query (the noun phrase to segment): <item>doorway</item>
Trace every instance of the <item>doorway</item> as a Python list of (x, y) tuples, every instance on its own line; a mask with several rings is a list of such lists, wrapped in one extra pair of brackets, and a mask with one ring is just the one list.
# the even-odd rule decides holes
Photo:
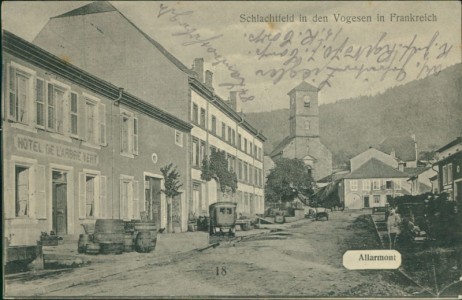
[(61, 171), (53, 170), (52, 173), (52, 228), (54, 232), (58, 235), (66, 235), (68, 226), (67, 221), (67, 173)]
[(161, 223), (161, 180), (162, 179), (148, 176), (145, 176), (145, 206), (147, 214), (149, 220), (155, 222), (158, 229), (160, 229)]
[(369, 208), (370, 206), (369, 200), (369, 196), (364, 196), (364, 208)]

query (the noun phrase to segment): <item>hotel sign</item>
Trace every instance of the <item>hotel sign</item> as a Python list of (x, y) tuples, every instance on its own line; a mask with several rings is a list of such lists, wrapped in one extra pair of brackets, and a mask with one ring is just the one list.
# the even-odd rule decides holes
[(77, 148), (59, 144), (40, 139), (30, 137), (22, 135), (16, 135), (14, 139), (15, 148), (20, 151), (23, 151), (35, 154), (45, 155), (46, 156), (86, 164), (92, 165), (94, 166), (98, 164), (98, 158), (97, 154), (89, 151), (87, 151)]

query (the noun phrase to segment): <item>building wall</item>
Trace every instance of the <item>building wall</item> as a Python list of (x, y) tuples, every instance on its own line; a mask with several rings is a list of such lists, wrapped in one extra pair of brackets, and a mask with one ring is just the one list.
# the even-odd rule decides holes
[(188, 76), (169, 60), (131, 24), (117, 11), (50, 19), (34, 40), (35, 44), (50, 52), (91, 73), (116, 85), (121, 86), (134, 95), (186, 121), (188, 120), (188, 112), (186, 108), (188, 101)]
[[(440, 193), (444, 192), (448, 193), (451, 200), (455, 200), (462, 191), (457, 190), (457, 183), (462, 181), (462, 151), (457, 151), (459, 152), (453, 154), (448, 150), (445, 156), (441, 155), (445, 160), (438, 163), (438, 181), (439, 189)], [(453, 151), (456, 147), (453, 147)], [(460, 147), (462, 145), (457, 145)]]
[[(192, 208), (196, 214), (204, 215), (208, 215), (208, 206), (222, 197), (222, 201), (233, 201), (238, 203), (238, 212), (249, 215), (254, 214), (261, 214), (264, 212), (263, 171), (263, 143), (234, 119), (225, 114), (222, 110), (192, 89), (191, 94), (191, 123), (195, 125), (191, 132), (192, 139), (197, 141), (205, 146), (204, 151), (199, 145), (199, 158), (203, 157), (203, 155), (209, 155), (211, 147), (224, 151), (232, 158), (231, 166), (238, 176), (238, 191), (233, 195), (218, 195), (219, 192), (213, 192), (219, 186), (214, 182), (205, 182), (200, 178), (201, 174), (201, 159), (198, 160), (199, 165), (195, 165), (194, 160), (195, 155), (191, 155), (192, 163), (192, 177), (193, 185), (200, 190), (200, 201), (193, 200), (191, 203), (196, 203), (199, 207)], [(259, 183), (249, 180), (239, 179), (239, 175), (238, 166), (244, 163), (254, 170), (258, 169)], [(247, 141), (247, 153), (244, 149), (244, 141)], [(205, 121), (202, 121), (202, 110), (205, 114)], [(241, 137), (240, 148), (238, 140), (239, 135)], [(196, 119), (194, 111), (197, 111), (197, 121)], [(225, 124), (225, 130), (224, 135), (222, 129)], [(212, 129), (212, 124), (215, 124), (215, 129)], [(250, 152), (250, 145), (252, 145), (252, 152)], [(191, 146), (194, 148), (194, 141)], [(192, 149), (193, 154), (196, 150)], [(255, 145), (257, 150), (255, 154)]]
[[(189, 177), (188, 150), (189, 144), (183, 132), (184, 143), (182, 148), (175, 143), (176, 129), (122, 105), (118, 106), (113, 105), (113, 101), (82, 87), (3, 52), (3, 62), (7, 71), (11, 65), (17, 72), (25, 74), (28, 78), (24, 114), (26, 118), (21, 122), (13, 118), (9, 118), (10, 101), (4, 101), (2, 120), (3, 130), (3, 171), (6, 175), (3, 181), (5, 224), (5, 236), (11, 239), (11, 245), (17, 245), (34, 243), (40, 235), (41, 231), (50, 232), (53, 228), (52, 212), (54, 191), (52, 176), (58, 176), (60, 171), (67, 175), (65, 188), (63, 188), (67, 206), (66, 214), (67, 234), (75, 234), (84, 233), (81, 224), (94, 222), (98, 218), (108, 218), (139, 219), (139, 213), (145, 209), (144, 174), (150, 174), (162, 178), (160, 168), (171, 162), (178, 166), (182, 181), (185, 185)], [(64, 92), (63, 102), (57, 101), (56, 111), (62, 111), (64, 118), (57, 118), (59, 126), (64, 126), (62, 133), (54, 132), (50, 129), (40, 128), (36, 110), (37, 78), (43, 79), (46, 87), (51, 83), (54, 87), (54, 91), (60, 90)], [(138, 154), (121, 154), (121, 113), (124, 111), (132, 116), (130, 125), (135, 123), (134, 118), (138, 119)], [(84, 122), (90, 117), (85, 108), (86, 100), (95, 104), (95, 137), (99, 136), (101, 122), (96, 121), (105, 119), (105, 142), (89, 143)], [(77, 96), (77, 136), (70, 133), (70, 117), (72, 92)], [(90, 196), (94, 198), (93, 216), (87, 216), (86, 199), (86, 180), (92, 181)], [(128, 205), (124, 210), (121, 201), (121, 183), (124, 179), (127, 183)], [(166, 226), (166, 205), (165, 196), (161, 193), (162, 227)], [(3, 78), (7, 77), (7, 87), (13, 77), (4, 71)], [(8, 99), (10, 90), (4, 89), (3, 100)], [(187, 222), (182, 215), (183, 230), (187, 230)], [(42, 93), (45, 101), (49, 92), (46, 88)], [(185, 190), (183, 199), (189, 198), (189, 190)], [(130, 134), (130, 139), (135, 140), (134, 135)], [(156, 163), (152, 160), (155, 152)]]
[(385, 153), (374, 148), (369, 148), (369, 149), (357, 155), (351, 159), (350, 160), (350, 166), (351, 172), (355, 171), (357, 169), (372, 158), (374, 158), (390, 166), (395, 169), (398, 169), (398, 162), (396, 159), (389, 155)]
[[(387, 197), (393, 197), (411, 193), (411, 183), (406, 180), (408, 178), (402, 177), (404, 178), (388, 178), (386, 179), (382, 178), (372, 179), (374, 178), (366, 179), (344, 179), (342, 183), (343, 187), (345, 208), (350, 209), (360, 209), (365, 208), (365, 197), (369, 197), (369, 207), (383, 207), (387, 202)], [(378, 188), (374, 188), (373, 181), (374, 179), (379, 183)], [(391, 188), (387, 188), (387, 181), (391, 181)], [(355, 183), (356, 181), (356, 187), (355, 189)], [(367, 183), (369, 181), (369, 186)]]

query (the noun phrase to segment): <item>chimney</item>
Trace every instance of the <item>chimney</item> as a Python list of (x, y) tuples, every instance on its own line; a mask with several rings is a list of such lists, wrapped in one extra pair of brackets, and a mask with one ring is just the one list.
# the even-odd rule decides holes
[(236, 112), (237, 98), (237, 92), (235, 91), (230, 91), (229, 97), (229, 101), (228, 102), (230, 107), (233, 108)]
[(194, 60), (193, 67), (193, 71), (197, 73), (197, 78), (202, 84), (204, 81), (204, 59), (202, 58), (195, 58)]
[(213, 73), (211, 71), (207, 70), (206, 69), (205, 76), (205, 85), (211, 89), (212, 91), (214, 90), (213, 85)]

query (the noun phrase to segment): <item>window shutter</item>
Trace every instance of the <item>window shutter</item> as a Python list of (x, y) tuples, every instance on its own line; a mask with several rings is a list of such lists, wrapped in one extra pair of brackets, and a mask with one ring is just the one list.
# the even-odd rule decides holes
[(16, 184), (15, 179), (15, 162), (7, 162), (6, 167), (6, 182), (4, 186), (6, 187), (5, 193), (5, 197), (3, 200), (4, 205), (3, 209), (4, 211), (4, 215), (6, 219), (10, 219), (14, 218), (16, 214), (15, 211), (15, 201), (16, 197), (15, 192), (15, 188)]
[(133, 215), (133, 198), (134, 194), (133, 189), (133, 181), (128, 184), (128, 191), (127, 208), (127, 212), (126, 217), (129, 219), (131, 219)]
[(63, 130), (63, 134), (65, 135), (69, 135), (70, 133), (70, 111), (71, 93), (69, 92), (67, 92), (67, 98), (65, 95), (64, 97), (62, 105), (62, 114)]
[(133, 146), (133, 154), (138, 154), (138, 129), (139, 131), (138, 122), (138, 118), (134, 117), (133, 120), (133, 140), (132, 138)]
[(123, 199), (124, 191), (124, 187), (123, 180), (120, 180), (119, 184), (120, 188), (119, 198), (120, 216), (119, 218), (121, 219), (125, 219), (125, 208), (126, 204), (124, 198)]
[(8, 119), (12, 120), (16, 120), (16, 108), (17, 104), (16, 91), (16, 79), (15, 81), (16, 76), (16, 72), (14, 68), (10, 66), (9, 65), (8, 79), (8, 83), (9, 97), (8, 101), (9, 105), (8, 110)]
[(102, 145), (106, 145), (107, 141), (106, 136), (106, 119), (105, 104), (101, 103), (99, 103), (98, 106), (98, 111), (99, 115), (98, 119), (99, 125), (99, 143)]
[[(48, 86), (47, 92), (48, 92), (46, 108), (47, 112), (46, 128), (54, 130), (56, 125), (55, 123), (56, 113), (56, 103), (53, 102), (53, 96), (54, 88), (52, 84), (48, 83), (47, 88)], [(50, 110), (48, 106), (51, 104), (49, 103), (53, 103), (54, 107), (53, 111), (52, 109), (52, 114), (50, 114)]]
[(134, 181), (133, 184), (133, 218), (135, 219), (139, 219), (140, 217), (140, 213), (139, 194), (139, 183), (138, 181)]
[(86, 217), (86, 177), (85, 173), (81, 172), (79, 172), (79, 219), (85, 219)]
[(107, 201), (107, 177), (105, 176), (100, 176), (99, 205), (99, 216), (106, 218), (108, 218), (109, 217), (107, 209), (108, 208)]
[(36, 217), (39, 219), (47, 219), (47, 210), (46, 187), (46, 182), (45, 165), (37, 165), (35, 168), (35, 187), (36, 191), (35, 200)]
[(78, 134), (80, 139), (85, 140), (86, 140), (86, 102), (84, 97), (79, 97), (77, 101), (81, 100), (81, 103), (78, 103), (77, 107), (78, 115)]

